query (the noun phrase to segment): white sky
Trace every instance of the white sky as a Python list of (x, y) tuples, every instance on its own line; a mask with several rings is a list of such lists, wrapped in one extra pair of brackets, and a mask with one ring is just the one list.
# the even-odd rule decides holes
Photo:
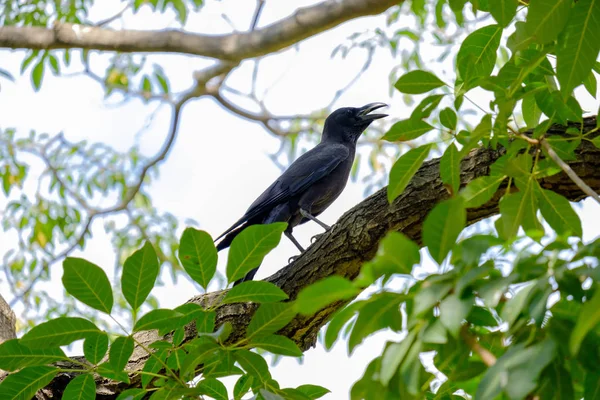
[[(174, 213), (183, 222), (187, 217), (197, 220), (203, 229), (216, 236), (241, 216), (248, 206), (281, 172), (266, 155), (279, 149), (279, 141), (269, 136), (260, 126), (233, 116), (211, 100), (204, 98), (188, 103), (184, 110), (177, 141), (165, 163), (160, 168), (160, 177), (147, 189), (159, 211)], [(166, 106), (156, 116), (149, 128), (138, 134), (145, 124), (147, 116), (156, 107), (133, 100), (123, 107), (107, 106), (100, 85), (85, 77), (54, 78), (47, 70), (41, 91), (37, 94), (32, 89), (28, 72), (13, 84), (3, 79), (0, 94), (0, 128), (16, 127), (22, 135), (32, 129), (53, 134), (63, 131), (69, 140), (102, 141), (124, 152), (138, 140), (145, 155), (153, 155), (162, 144), (170, 121), (170, 111)], [(301, 43), (298, 51), (288, 50), (266, 58), (259, 73), (259, 89), (270, 86), (285, 70), (285, 75), (270, 92), (266, 104), (273, 113), (290, 114), (306, 113), (327, 105), (337, 89), (344, 87), (362, 66), (365, 52), (353, 51), (347, 59), (330, 58), (332, 49), (353, 33), (385, 26), (385, 17), (377, 16), (352, 21)], [(295, 387), (304, 383), (319, 384), (333, 391), (326, 399), (347, 399), (351, 385), (360, 378), (369, 361), (381, 352), (386, 340), (393, 336), (387, 332), (370, 337), (349, 359), (346, 343), (338, 343), (330, 353), (320, 346), (305, 353), (304, 362), (300, 367), (294, 359), (285, 359), (271, 371), (282, 387)], [(358, 106), (377, 100), (393, 104), (388, 113), (396, 118), (406, 118), (410, 113), (399, 96), (389, 99), (388, 73), (400, 62), (393, 59), (386, 50), (379, 50), (370, 69), (334, 106)], [(255, 2), (224, 1), (210, 3), (197, 15), (191, 14), (185, 29), (206, 33), (227, 33), (230, 28), (219, 15), (225, 11), (239, 30), (247, 29)], [(176, 55), (152, 55), (148, 58), (163, 65), (175, 92), (186, 90), (192, 83), (192, 72), (209, 64), (209, 60)], [(73, 253), (104, 267), (111, 275), (114, 262), (113, 250), (100, 220), (93, 224), (93, 239), (88, 241), (85, 250)], [(343, 194), (320, 218), (331, 225), (346, 211), (362, 200), (364, 185), (350, 182)], [(175, 307), (196, 294), (197, 290), (184, 279), (180, 279), (176, 287), (170, 284), (153, 291), (163, 307)], [(126, 13), (126, 27), (134, 29), (152, 29), (175, 26), (173, 13), (152, 15), (146, 8), (133, 17)], [(298, 252), (288, 239), (282, 238), (280, 245), (266, 258), (257, 275), (258, 279), (269, 276), (287, 263), (287, 259)], [(290, 14), (298, 6), (314, 3), (310, 1), (267, 1), (260, 25), (264, 25)], [(588, 200), (580, 211), (584, 224), (584, 236), (588, 241), (599, 235), (598, 219), (600, 212), (598, 205)], [(7, 69), (17, 76), (24, 52), (0, 51), (0, 67)], [(244, 63), (228, 81), (229, 85), (245, 91), (249, 88), (251, 63)], [(94, 7), (91, 19), (98, 20), (108, 17), (121, 7), (117, 0), (103, 0)], [(307, 246), (311, 236), (322, 231), (316, 224), (306, 224), (294, 230), (299, 241)], [(56, 263), (52, 272), (52, 283), (44, 286), (51, 293), (61, 294), (62, 267)], [(598, 110), (598, 102), (579, 89), (578, 94), (584, 110)], [(439, 56), (439, 49), (424, 45), (423, 60), (430, 61)], [(4, 254), (12, 244), (10, 238), (4, 237), (0, 242), (0, 254)], [(102, 76), (106, 63), (91, 63)], [(225, 253), (220, 253), (220, 270), (224, 270)], [(6, 284), (0, 277), (0, 290), (6, 295)], [(447, 58), (444, 68), (451, 71), (451, 58)], [(427, 67), (440, 72), (440, 68), (428, 63)], [(79, 70), (75, 61), (71, 71)]]

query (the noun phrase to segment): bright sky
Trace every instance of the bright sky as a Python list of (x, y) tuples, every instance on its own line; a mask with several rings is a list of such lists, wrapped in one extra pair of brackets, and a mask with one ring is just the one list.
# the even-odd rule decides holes
[[(159, 211), (172, 213), (182, 221), (192, 218), (199, 222), (201, 228), (216, 236), (241, 216), (248, 206), (281, 172), (266, 155), (279, 149), (279, 141), (269, 136), (260, 126), (233, 116), (211, 100), (206, 98), (190, 102), (184, 110), (177, 141), (165, 163), (160, 168), (160, 177), (147, 189)], [(100, 85), (85, 77), (56, 78), (46, 71), (41, 92), (34, 93), (27, 72), (14, 84), (3, 80), (0, 95), (0, 128), (15, 127), (24, 135), (32, 129), (53, 134), (63, 131), (69, 140), (101, 141), (124, 151), (139, 142), (145, 155), (153, 155), (162, 145), (171, 118), (169, 108), (164, 106), (145, 130), (147, 116), (155, 109), (156, 104), (146, 105), (135, 99), (123, 106), (107, 106)], [(268, 57), (262, 62), (258, 81), (259, 93), (280, 78), (266, 99), (266, 105), (274, 114), (302, 114), (327, 105), (335, 92), (353, 78), (364, 62), (365, 51), (352, 52), (347, 59), (330, 58), (331, 50), (353, 33), (385, 26), (385, 17), (379, 16), (355, 20), (301, 43), (298, 47)], [(333, 391), (326, 399), (346, 399), (351, 385), (360, 378), (369, 361), (380, 353), (391, 333), (382, 333), (369, 338), (349, 359), (345, 342), (338, 343), (330, 353), (320, 346), (305, 353), (303, 366), (292, 359), (285, 359), (271, 372), (283, 387), (294, 387), (306, 383), (319, 384)], [(376, 101), (390, 102), (389, 114), (398, 119), (410, 114), (399, 95), (390, 100), (388, 74), (400, 61), (393, 59), (386, 50), (379, 50), (366, 74), (334, 106), (359, 106)], [(211, 1), (199, 14), (190, 16), (186, 29), (206, 33), (226, 33), (231, 29), (219, 15), (225, 11), (238, 30), (247, 30), (255, 2)], [(150, 55), (149, 61), (159, 62), (165, 69), (175, 92), (188, 89), (192, 83), (192, 71), (210, 64), (210, 60), (177, 55)], [(105, 268), (111, 275), (114, 258), (111, 244), (100, 221), (93, 224), (93, 237), (84, 250), (75, 253)], [(350, 182), (343, 194), (320, 218), (331, 225), (345, 212), (363, 199), (364, 184)], [(195, 287), (183, 278), (174, 287), (167, 278), (167, 285), (153, 291), (163, 307), (175, 307), (198, 293)], [(126, 27), (134, 29), (152, 29), (177, 26), (172, 12), (154, 15), (145, 7), (134, 17), (125, 13)], [(289, 257), (298, 252), (291, 242), (283, 238), (280, 245), (266, 258), (257, 275), (258, 279), (269, 276), (286, 264)], [(299, 6), (315, 3), (311, 1), (267, 1), (260, 24), (264, 25), (288, 15)], [(587, 241), (600, 235), (597, 222), (600, 215), (599, 206), (586, 200), (581, 212)], [(252, 65), (246, 61), (228, 80), (229, 85), (241, 90), (249, 90)], [(8, 69), (17, 77), (24, 52), (0, 51), (0, 67)], [(118, 0), (105, 0), (94, 5), (91, 19), (98, 20), (108, 17), (121, 7)], [(308, 246), (311, 236), (322, 231), (318, 225), (309, 223), (296, 229), (298, 241)], [(52, 272), (52, 283), (44, 286), (50, 293), (62, 294), (62, 267), (57, 264)], [(580, 94), (584, 110), (598, 110), (598, 104), (587, 94)], [(94, 56), (92, 63), (96, 73), (103, 75), (107, 57)], [(438, 57), (439, 49), (424, 45), (423, 59), (429, 61)], [(14, 238), (4, 237), (0, 242), (0, 254), (5, 254)], [(6, 282), (0, 278), (0, 290), (6, 295)], [(220, 253), (220, 269), (224, 270), (225, 253)], [(76, 60), (69, 72), (82, 70)], [(445, 68), (452, 70), (449, 57)], [(81, 353), (77, 347), (72, 353)]]

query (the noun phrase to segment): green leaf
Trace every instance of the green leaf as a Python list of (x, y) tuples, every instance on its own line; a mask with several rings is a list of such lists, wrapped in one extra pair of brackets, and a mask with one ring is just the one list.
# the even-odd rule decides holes
[(571, 354), (575, 356), (579, 351), (581, 343), (589, 331), (593, 329), (600, 321), (600, 290), (596, 290), (592, 298), (584, 303), (579, 314), (575, 327), (572, 332), (569, 342), (569, 347)]
[(138, 309), (144, 302), (154, 286), (157, 277), (159, 272), (159, 265), (156, 253), (150, 242), (147, 240), (143, 247), (135, 252), (125, 261), (122, 272), (121, 285), (123, 295), (134, 311)]
[(128, 373), (124, 371), (115, 371), (110, 364), (105, 362), (99, 365), (96, 370), (97, 373), (102, 376), (109, 379), (114, 380), (128, 384), (130, 383), (130, 381)]
[(207, 395), (216, 400), (228, 400), (228, 396), (226, 386), (218, 380), (214, 378), (209, 378), (201, 381), (196, 385), (196, 390), (197, 388), (199, 394)]
[(298, 357), (302, 356), (302, 352), (299, 348), (294, 341), (284, 336), (278, 335), (273, 335), (269, 336), (254, 338), (250, 343), (255, 347), (261, 348), (275, 354), (294, 357)]
[(319, 399), (320, 398), (329, 393), (331, 391), (321, 386), (308, 384), (298, 386), (297, 389), (309, 397), (313, 400)]
[(382, 138), (382, 140), (392, 141), (390, 142), (399, 141), (407, 141), (415, 139), (432, 130), (434, 128), (427, 123), (419, 119), (407, 119), (396, 122)]
[(546, 44), (554, 41), (562, 31), (568, 19), (572, 4), (572, 0), (530, 0), (525, 27), (528, 34), (536, 39), (536, 41), (542, 44)]
[(331, 319), (327, 327), (325, 338), (325, 346), (329, 351), (338, 338), (340, 331), (343, 327), (356, 313), (365, 303), (365, 301), (357, 301), (341, 309), (336, 312)]
[(59, 348), (36, 349), (32, 349), (21, 344), (18, 339), (12, 339), (0, 344), (0, 370), (13, 371), (27, 367), (32, 366), (46, 365), (53, 362), (67, 359), (65, 353)]
[(179, 258), (184, 268), (190, 277), (206, 290), (216, 271), (218, 257), (216, 248), (210, 235), (203, 231), (192, 228), (186, 228), (181, 237), (179, 252)]
[(103, 358), (108, 350), (108, 341), (109, 343), (108, 335), (102, 331), (98, 331), (97, 333), (88, 335), (85, 340), (83, 345), (84, 355), (87, 361), (93, 364), (98, 364)]
[(443, 94), (438, 94), (434, 95), (431, 95), (423, 99), (415, 108), (411, 114), (410, 117), (411, 120), (420, 120), (425, 118), (429, 118), (431, 114), (437, 107), (445, 95)]
[(262, 225), (253, 225), (245, 229), (235, 237), (230, 248), (226, 271), (228, 282), (232, 282), (243, 277), (250, 271), (259, 266), (266, 255), (279, 244), (283, 231), (287, 228), (287, 223), (281, 222)]
[(520, 288), (514, 296), (504, 306), (500, 315), (501, 318), (508, 323), (509, 327), (513, 324), (521, 313), (526, 304), (526, 300), (528, 299), (529, 295), (535, 287), (535, 284), (530, 283)]
[(557, 61), (557, 77), (561, 86), (561, 93), (565, 99), (569, 97), (575, 87), (579, 86), (591, 71), (600, 50), (600, 0), (581, 0), (576, 2), (572, 10), (565, 28), (558, 40), (558, 47), (556, 51)]
[(3, 400), (29, 400), (34, 397), (37, 391), (49, 384), (59, 371), (56, 367), (42, 366), (36, 366), (34, 367), (28, 367), (7, 376), (0, 384), (0, 392)]
[(454, 143), (453, 143), (448, 146), (440, 160), (440, 175), (443, 182), (452, 188), (452, 193), (457, 193), (460, 186), (460, 162), (461, 160), (459, 151)]
[(502, 34), (502, 28), (497, 25), (489, 25), (475, 31), (468, 35), (462, 43), (457, 56), (457, 64), (460, 77), (465, 80), (473, 80), (478, 77), (485, 77), (490, 76), (495, 64), (497, 55), (496, 54)]
[(181, 376), (187, 376), (191, 374), (195, 370), (197, 366), (205, 361), (215, 354), (215, 352), (219, 349), (219, 345), (213, 342), (206, 342), (190, 350), (188, 355), (183, 361), (181, 371)]
[(114, 371), (122, 371), (125, 367), (134, 350), (134, 340), (130, 335), (125, 337), (119, 337), (115, 340), (110, 348), (109, 357), (109, 364), (113, 367)]
[(583, 84), (585, 88), (592, 97), (596, 97), (597, 87), (597, 81), (593, 71), (589, 73), (588, 77), (584, 80)]
[(133, 331), (135, 332), (145, 330), (157, 329), (162, 330), (170, 330), (178, 328), (180, 319), (184, 315), (174, 310), (166, 309), (157, 309), (149, 312), (139, 319), (134, 326)]
[(526, 124), (528, 129), (534, 129), (538, 124), (542, 114), (542, 110), (538, 106), (534, 94), (529, 94), (524, 97), (522, 103), (522, 110), (523, 118)]
[(574, 210), (568, 200), (562, 196), (550, 190), (545, 190), (536, 185), (535, 195), (538, 200), (541, 213), (544, 218), (548, 223), (557, 233), (561, 235), (569, 233), (581, 237), (582, 235), (582, 227), (580, 218)]
[(423, 242), (428, 248), (430, 254), (435, 261), (441, 264), (456, 242), (457, 239), (466, 224), (466, 213), (462, 197), (458, 197), (441, 202), (436, 205), (428, 214), (423, 224)]
[(492, 176), (486, 176), (477, 178), (469, 183), (460, 193), (464, 200), (466, 208), (474, 208), (479, 207), (486, 203), (491, 199), (498, 189), (499, 185), (504, 181), (505, 177), (504, 175), (496, 175)]
[(450, 108), (444, 108), (444, 109), (440, 111), (439, 115), (440, 123), (444, 126), (451, 130), (455, 130), (456, 129), (457, 121), (457, 116), (455, 112)]
[(591, 399), (596, 400), (600, 399), (600, 373), (595, 371), (586, 371), (585, 386), (584, 399)]
[(388, 201), (392, 203), (398, 196), (402, 194), (412, 178), (428, 155), (432, 146), (431, 144), (427, 144), (410, 150), (399, 158), (394, 164), (390, 172), (389, 181), (387, 192)]
[(417, 331), (412, 329), (408, 334), (400, 343), (392, 343), (387, 347), (383, 353), (381, 364), (381, 371), (379, 375), (379, 379), (383, 385), (388, 386), (388, 384), (398, 369), (398, 368), (406, 356), (412, 345), (416, 336)]
[(296, 311), (303, 315), (309, 316), (324, 308), (334, 302), (351, 298), (355, 296), (359, 293), (359, 289), (355, 288), (352, 282), (342, 277), (334, 275), (321, 280), (305, 288), (300, 291), (294, 306)]
[[(149, 357), (143, 367), (142, 371), (154, 374), (157, 374), (164, 366), (165, 361), (168, 354), (168, 349), (159, 349)], [(148, 385), (154, 378), (153, 376), (146, 374), (141, 374), (142, 387), (146, 388)]]
[(518, 232), (519, 226), (522, 226), (526, 232), (534, 230), (542, 230), (541, 225), (536, 215), (537, 207), (537, 200), (533, 193), (533, 181), (528, 179), (526, 186), (523, 190), (516, 193), (512, 193), (503, 197), (500, 201), (500, 209), (502, 224), (501, 237), (507, 239), (514, 238)]
[[(122, 392), (121, 392), (117, 398), (117, 400), (141, 400), (145, 397), (147, 392), (145, 390), (137, 388), (132, 388), (134, 389), (128, 389)], [(142, 375), (142, 380), (144, 376), (145, 375)]]
[(35, 90), (35, 91), (39, 91), (40, 88), (42, 83), (44, 71), (44, 58), (40, 58), (39, 60), (33, 69), (31, 75), (32, 83)]
[(453, 337), (457, 338), (461, 327), (463, 319), (466, 319), (474, 303), (472, 298), (462, 299), (456, 294), (446, 297), (440, 305), (440, 320)]
[(239, 400), (243, 396), (251, 389), (253, 381), (252, 375), (244, 374), (236, 381), (234, 388), (234, 399)]
[(294, 317), (296, 313), (292, 304), (286, 303), (264, 303), (257, 310), (251, 320), (247, 328), (247, 338), (264, 336), (268, 336), (276, 332), (288, 324)]
[(396, 89), (403, 93), (410, 94), (422, 94), (445, 85), (437, 76), (429, 72), (421, 70), (416, 70), (407, 73), (400, 77), (395, 84)]
[(384, 292), (377, 295), (373, 295), (360, 311), (359, 315), (354, 325), (348, 341), (349, 352), (352, 353), (355, 347), (361, 343), (369, 335), (379, 330), (386, 328), (390, 328), (395, 331), (400, 331), (402, 328), (402, 318), (399, 308), (401, 302), (405, 300), (404, 297), (395, 293)]
[(259, 303), (276, 302), (287, 299), (288, 297), (286, 293), (282, 291), (279, 287), (269, 282), (263, 281), (246, 281), (232, 288), (225, 296), (221, 303), (222, 304), (245, 302), (254, 302)]
[(62, 279), (63, 284), (67, 292), (83, 303), (93, 308), (108, 314), (110, 314), (113, 304), (113, 296), (111, 286), (107, 276), (103, 269), (96, 265), (86, 260), (79, 258), (69, 257), (64, 260), (63, 265), (64, 272)]
[(266, 382), (271, 379), (271, 375), (267, 364), (263, 357), (251, 351), (242, 349), (235, 352), (234, 357), (236, 360), (244, 370), (255, 378), (257, 382)]
[(68, 345), (77, 340), (86, 338), (99, 332), (98, 327), (88, 320), (76, 317), (60, 317), (35, 326), (20, 339), (20, 343), (33, 349), (38, 348), (50, 348), (59, 346)]
[(96, 387), (93, 375), (89, 374), (84, 374), (78, 376), (69, 383), (66, 388), (63, 394), (62, 400), (92, 400), (96, 399)]
[(516, 15), (518, 0), (493, 0), (489, 2), (489, 6), (490, 12), (499, 25), (505, 28), (507, 27)]
[[(410, 275), (412, 271), (412, 267), (420, 262), (420, 258), (419, 247), (412, 241), (403, 234), (399, 232), (389, 232), (380, 243), (377, 255), (370, 264), (374, 267), (369, 280), (364, 282), (364, 287), (372, 283), (382, 275), (390, 276), (393, 274), (401, 274)], [(361, 279), (369, 265), (369, 264), (364, 264), (361, 270), (361, 275), (353, 282), (355, 286), (361, 287), (362, 284)]]

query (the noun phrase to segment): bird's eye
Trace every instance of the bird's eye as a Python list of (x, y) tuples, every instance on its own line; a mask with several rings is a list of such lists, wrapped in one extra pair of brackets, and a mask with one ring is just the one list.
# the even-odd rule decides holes
[(353, 115), (352, 114), (352, 111), (350, 110), (346, 110), (346, 114), (349, 116)]

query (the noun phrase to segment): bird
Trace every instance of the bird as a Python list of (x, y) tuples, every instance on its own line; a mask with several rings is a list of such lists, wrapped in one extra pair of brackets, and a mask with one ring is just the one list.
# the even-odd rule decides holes
[[(376, 102), (360, 107), (346, 107), (337, 109), (328, 116), (325, 121), (320, 143), (302, 155), (289, 166), (278, 179), (269, 186), (250, 206), (242, 217), (214, 240), (218, 251), (228, 248), (235, 237), (248, 226), (278, 222), (288, 222), (284, 234), (298, 249), (302, 254), (305, 250), (292, 234), (294, 227), (312, 220), (327, 231), (331, 227), (316, 218), (335, 201), (346, 186), (355, 157), (356, 144), (360, 136), (374, 120), (387, 117), (387, 114), (371, 113), (376, 110), (388, 105), (384, 103)], [(258, 269), (257, 267), (235, 282), (234, 286), (246, 281), (252, 280)]]

